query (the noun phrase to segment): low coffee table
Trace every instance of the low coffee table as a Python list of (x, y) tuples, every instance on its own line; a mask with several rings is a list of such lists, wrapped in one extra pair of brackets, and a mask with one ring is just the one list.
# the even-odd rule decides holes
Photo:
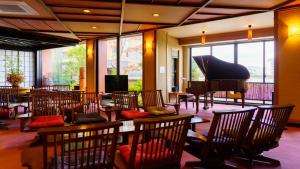
[[(133, 133), (135, 129), (134, 122), (133, 120), (129, 120), (125, 121), (122, 121), (123, 125), (121, 127), (120, 125), (119, 132), (122, 134), (123, 138), (123, 144), (128, 144), (128, 138), (129, 134)], [(191, 125), (191, 130), (195, 131), (196, 129), (196, 124), (205, 123), (211, 122), (209, 121), (211, 120), (206, 119), (196, 116), (192, 118), (190, 123)]]

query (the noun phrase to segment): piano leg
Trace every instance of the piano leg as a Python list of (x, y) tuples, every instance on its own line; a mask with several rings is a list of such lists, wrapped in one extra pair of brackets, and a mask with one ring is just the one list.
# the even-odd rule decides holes
[(207, 92), (204, 96), (204, 105), (203, 109), (205, 110), (209, 109), (208, 102), (208, 97)]
[(245, 104), (245, 93), (243, 92), (241, 92), (242, 104), (242, 108), (244, 108)]
[(214, 103), (214, 98), (213, 100), (214, 96), (213, 98), (214, 92), (211, 92), (210, 95), (211, 107), (213, 107)]
[(195, 95), (196, 107), (196, 115), (198, 113), (199, 109), (199, 95)]

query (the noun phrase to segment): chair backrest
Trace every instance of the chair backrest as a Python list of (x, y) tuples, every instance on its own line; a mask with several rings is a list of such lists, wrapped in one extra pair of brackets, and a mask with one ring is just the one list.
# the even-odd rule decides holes
[(99, 96), (100, 97), (98, 93), (94, 92), (81, 92), (81, 103), (82, 103), (84, 107), (84, 112), (82, 113), (100, 113), (100, 100)]
[(119, 109), (122, 110), (138, 110), (138, 95), (136, 91), (116, 91), (112, 93), (112, 98), (114, 102), (114, 106)]
[(10, 86), (1, 86), (0, 89), (0, 93), (3, 95), (7, 95), (9, 99), (7, 101), (11, 103), (16, 103), (18, 99), (19, 93), (19, 88)]
[(57, 115), (61, 115), (64, 113), (60, 111), (60, 104), (61, 106), (60, 97), (60, 93), (54, 92), (50, 92), (52, 93), (32, 94), (31, 95), (31, 109), (34, 117), (35, 116), (40, 116)]
[(100, 111), (99, 94), (95, 92), (91, 92), (73, 91), (60, 91), (59, 93), (61, 94), (60, 99), (60, 111), (64, 113), (63, 114), (67, 116), (66, 122), (76, 121), (78, 113), (79, 114), (97, 113), (100, 114)]
[(210, 157), (211, 155), (215, 157), (224, 158), (229, 156), (233, 154), (238, 151), (242, 142), (245, 137), (251, 122), (251, 120), (256, 109), (257, 108), (246, 108), (237, 110), (219, 111), (213, 111), (214, 116), (212, 122), (208, 135), (207, 139), (207, 143), (202, 152), (203, 154), (203, 158), (206, 159)]
[(88, 125), (77, 126), (44, 128), (38, 130), (38, 134), (40, 135), (43, 141), (43, 165), (44, 169), (52, 168), (55, 169), (70, 169), (79, 168), (83, 169), (98, 168), (112, 169), (113, 168), (115, 152), (116, 148), (116, 144), (118, 136), (119, 128), (121, 124), (120, 122), (109, 122), (105, 123)]
[(147, 107), (154, 107), (152, 106), (161, 107), (165, 107), (165, 105), (162, 95), (162, 91), (160, 90), (150, 90), (148, 91), (141, 91), (143, 105), (143, 109), (144, 107), (145, 111), (147, 111)]
[(253, 149), (257, 150), (261, 149), (262, 150), (275, 143), (276, 144), (279, 140), (292, 111), (294, 107), (294, 105), (269, 105), (265, 106), (258, 106), (258, 111), (256, 114), (255, 118), (247, 136), (246, 140), (246, 145), (248, 149), (254, 147)]
[[(129, 168), (165, 168), (180, 164), (180, 161), (182, 154), (187, 134), (187, 131), (190, 125), (190, 121), (193, 116), (191, 115), (180, 115), (176, 116), (172, 116), (156, 118), (151, 118), (135, 119), (134, 121), (135, 129), (132, 144), (132, 148), (130, 154), (129, 164)], [(136, 152), (139, 151), (139, 153)]]

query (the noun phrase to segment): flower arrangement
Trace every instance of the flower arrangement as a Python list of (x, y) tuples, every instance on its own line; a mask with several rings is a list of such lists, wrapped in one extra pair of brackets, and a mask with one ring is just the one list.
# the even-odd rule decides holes
[(6, 77), (7, 82), (8, 82), (14, 87), (19, 87), (19, 86), (23, 81), (24, 83), (24, 76), (22, 72), (16, 71), (11, 71), (11, 72), (7, 74), (7, 79)]

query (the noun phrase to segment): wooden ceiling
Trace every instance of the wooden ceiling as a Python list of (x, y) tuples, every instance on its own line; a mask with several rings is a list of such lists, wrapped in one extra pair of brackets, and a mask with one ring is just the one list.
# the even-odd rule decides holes
[[(146, 30), (184, 25), (204, 22), (252, 14), (275, 10), (295, 1), (296, 0), (22, 0), (39, 13), (39, 15), (24, 15), (0, 14), (0, 26), (8, 27), (27, 32), (36, 32), (72, 38), (76, 38), (81, 40), (95, 38), (101, 38)], [(89, 10), (89, 13), (84, 13), (83, 10)], [(152, 16), (157, 13), (160, 16)], [(22, 1), (20, 0), (12, 0), (15, 1)]]

